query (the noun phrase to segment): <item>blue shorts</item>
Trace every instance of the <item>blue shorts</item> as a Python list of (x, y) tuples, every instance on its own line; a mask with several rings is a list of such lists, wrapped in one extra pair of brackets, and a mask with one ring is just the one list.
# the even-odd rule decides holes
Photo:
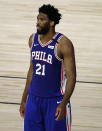
[(57, 106), (58, 106), (63, 98), (62, 96), (60, 97), (48, 98), (44, 98), (33, 96), (28, 96), (25, 112), (24, 127), (24, 131), (71, 131), (71, 106), (69, 101), (68, 104), (66, 107), (66, 115), (62, 120), (58, 121), (55, 120), (56, 118), (55, 114)]

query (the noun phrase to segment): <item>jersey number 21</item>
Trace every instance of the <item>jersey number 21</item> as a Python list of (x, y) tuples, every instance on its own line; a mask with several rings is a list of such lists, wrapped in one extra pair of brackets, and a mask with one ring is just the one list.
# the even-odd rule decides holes
[(44, 76), (45, 74), (45, 65), (42, 65), (38, 63), (36, 65), (36, 73), (37, 75), (41, 75)]

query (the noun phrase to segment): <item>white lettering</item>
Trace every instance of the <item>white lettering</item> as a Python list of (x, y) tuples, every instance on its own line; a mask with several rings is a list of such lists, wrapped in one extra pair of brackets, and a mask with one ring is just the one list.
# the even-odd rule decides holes
[(52, 55), (48, 54), (48, 57), (47, 62), (51, 64), (52, 64)]
[(35, 60), (39, 60), (40, 52), (41, 51), (36, 51)]
[(45, 57), (46, 53), (47, 52), (43, 52), (43, 61), (46, 61)]
[(32, 61), (34, 56), (35, 56), (35, 52), (32, 52)]
[(40, 60), (44, 59), (42, 58), (43, 54), (43, 53), (41, 50), (40, 55)]
[(32, 60), (40, 60), (46, 62), (50, 64), (52, 64), (52, 55), (50, 54), (46, 54), (46, 52), (38, 51), (33, 51), (32, 54)]

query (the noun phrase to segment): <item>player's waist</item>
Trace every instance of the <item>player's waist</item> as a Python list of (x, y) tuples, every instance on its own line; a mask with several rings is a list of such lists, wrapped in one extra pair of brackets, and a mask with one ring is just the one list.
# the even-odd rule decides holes
[(39, 86), (41, 87), (34, 85), (30, 85), (29, 90), (29, 94), (32, 95), (42, 97), (52, 97), (61, 96), (62, 95), (60, 87), (59, 89), (55, 88), (57, 89), (53, 88), (51, 90), (51, 86), (50, 88), (46, 86), (47, 87), (43, 86)]

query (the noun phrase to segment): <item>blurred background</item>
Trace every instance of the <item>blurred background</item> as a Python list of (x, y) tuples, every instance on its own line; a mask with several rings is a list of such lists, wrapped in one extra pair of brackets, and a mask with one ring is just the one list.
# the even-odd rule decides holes
[(36, 17), (38, 13), (38, 8), (44, 4), (49, 4), (49, 3), (53, 5), (60, 10), (61, 15), (62, 13), (62, 18), (60, 22), (56, 27), (56, 31), (62, 33), (68, 37), (73, 43), (75, 50), (76, 63), (77, 71), (77, 81), (75, 89), (71, 98), (72, 108), (72, 131), (102, 131), (102, 1), (100, 0), (40, 0), (0, 0), (0, 130), (5, 131), (23, 131), (23, 119), (20, 117), (19, 110), (20, 103), (25, 84), (30, 61), (30, 50), (28, 45), (28, 41), (29, 37), (32, 33), (36, 32)]

